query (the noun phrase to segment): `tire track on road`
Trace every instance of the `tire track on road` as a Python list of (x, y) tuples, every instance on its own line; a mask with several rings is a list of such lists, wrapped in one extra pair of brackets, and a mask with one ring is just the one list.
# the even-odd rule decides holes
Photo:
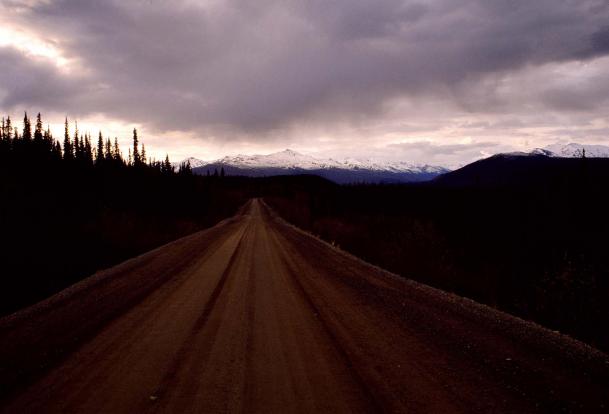
[[(143, 302), (194, 263), (200, 262), (200, 254), (196, 250), (182, 251), (184, 244), (196, 245), (212, 236), (211, 248), (218, 248), (230, 235), (230, 230), (240, 218), (234, 217), (224, 221), (209, 229), (185, 237), (126, 261), (110, 269), (103, 270), (42, 302), (0, 320), (0, 351), (4, 354), (0, 368), (0, 402), (9, 402), (15, 389), (29, 386), (38, 377), (51, 372), (71, 355), (79, 350), (115, 321)], [(182, 260), (164, 260), (164, 256), (176, 246)], [(161, 266), (154, 268), (153, 277), (142, 277), (156, 262), (161, 262)], [(135, 278), (140, 283), (133, 283)]]
[(340, 357), (344, 365), (348, 370), (359, 387), (365, 400), (369, 405), (368, 409), (372, 412), (382, 412), (386, 411), (383, 402), (378, 400), (376, 396), (371, 391), (370, 387), (356, 367), (351, 358), (348, 351), (344, 347), (342, 342), (334, 332), (324, 314), (317, 306), (305, 289), (299, 278), (299, 272), (294, 263), (292, 263), (285, 250), (279, 247), (281, 245), (273, 231), (275, 230), (270, 230), (271, 236), (280, 254), (281, 259), (293, 284), (317, 321), (328, 338), (334, 349)]
[[(243, 230), (235, 249), (231, 255), (225, 269), (220, 277), (218, 282), (205, 305), (202, 312), (195, 322), (179, 350), (177, 351), (173, 360), (163, 377), (158, 387), (151, 395), (151, 401), (155, 402), (158, 399), (162, 399), (166, 394), (170, 388), (170, 384), (174, 382), (186, 359), (186, 356), (193, 352), (193, 349), (196, 342), (193, 340), (196, 336), (205, 326), (218, 301), (236, 262), (237, 258), (241, 251), (241, 247), (244, 239), (247, 235), (248, 223)], [(159, 404), (159, 409), (163, 406)], [(214, 333), (217, 332), (217, 327)]]

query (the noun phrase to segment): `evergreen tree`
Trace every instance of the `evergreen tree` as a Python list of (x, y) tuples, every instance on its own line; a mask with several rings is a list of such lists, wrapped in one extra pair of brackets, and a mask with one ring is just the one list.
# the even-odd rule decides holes
[(5, 120), (3, 116), (0, 131), (0, 157), (1, 157), (10, 150), (10, 147), (8, 141), (5, 137), (6, 128), (5, 124)]
[(54, 153), (55, 147), (55, 141), (52, 135), (50, 128), (48, 124), (47, 129), (44, 133), (43, 138), (45, 148), (47, 152), (49, 152)]
[(225, 171), (223, 165), (221, 168), (220, 175), (221, 177), (225, 177)]
[(116, 136), (114, 142), (113, 156), (114, 160), (120, 163), (123, 163), (122, 155), (120, 150), (117, 138)]
[(142, 146), (141, 157), (141, 164), (146, 164), (146, 155), (145, 146), (142, 142)]
[(84, 152), (84, 158), (88, 165), (92, 165), (93, 163), (93, 154), (91, 142), (90, 138), (90, 134), (86, 134), (85, 136), (83, 154)]
[(190, 163), (190, 161), (188, 161), (180, 163), (178, 171), (179, 176), (180, 175), (192, 175), (192, 169)]
[(54, 157), (57, 159), (61, 159), (62, 157), (62, 149), (60, 144), (59, 141), (55, 141), (54, 143), (53, 150)]
[(96, 164), (99, 165), (104, 159), (104, 146), (103, 139), (101, 131), (100, 130), (98, 137), (97, 149), (96, 156)]
[(26, 112), (24, 116), (24, 123), (22, 139), (24, 142), (28, 142), (32, 140), (31, 127), (30, 121), (28, 117)]
[(35, 130), (34, 137), (34, 141), (39, 144), (41, 144), (43, 140), (43, 128), (41, 119), (41, 115), (39, 112), (37, 115)]
[(138, 145), (138, 140), (137, 131), (134, 127), (133, 134), (133, 165), (135, 166), (139, 166), (140, 162), (140, 157)]
[(70, 141), (69, 130), (69, 126), (67, 117), (66, 116), (64, 127), (64, 136), (63, 151), (63, 155), (64, 159), (69, 160), (73, 160), (74, 156), (71, 143)]
[(164, 162), (162, 166), (162, 172), (166, 174), (170, 174), (174, 172), (174, 169), (170, 162), (168, 155), (167, 154)]
[(5, 127), (4, 139), (10, 144), (12, 140), (12, 126), (10, 116), (7, 116)]
[(105, 147), (105, 156), (104, 160), (109, 164), (113, 162), (115, 158), (114, 159), (114, 154), (112, 148), (112, 144), (109, 138), (106, 140)]
[(80, 145), (79, 138), (79, 132), (78, 128), (77, 121), (75, 121), (75, 133), (73, 142), (73, 146), (74, 158), (78, 161), (82, 160), (81, 159)]

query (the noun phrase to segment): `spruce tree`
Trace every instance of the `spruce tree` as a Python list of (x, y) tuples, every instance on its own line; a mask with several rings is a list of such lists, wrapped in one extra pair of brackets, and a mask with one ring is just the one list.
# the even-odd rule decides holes
[(93, 154), (90, 136), (90, 134), (86, 134), (85, 136), (83, 148), (84, 158), (88, 165), (92, 165), (93, 163)]
[(46, 131), (45, 131), (43, 136), (44, 146), (47, 152), (53, 153), (55, 148), (55, 141), (53, 137), (50, 129), (50, 125), (48, 125)]
[(57, 159), (61, 159), (62, 157), (62, 149), (60, 144), (58, 140), (54, 142), (53, 153), (55, 158)]
[(82, 161), (86, 161), (86, 147), (85, 149), (86, 134), (82, 136), (81, 135), (79, 142), (79, 153)]
[(138, 145), (138, 140), (137, 131), (134, 127), (133, 134), (133, 165), (135, 166), (139, 166), (140, 162), (140, 155)]
[(5, 140), (7, 140), (9, 144), (11, 143), (12, 139), (12, 126), (10, 116), (7, 116), (5, 127), (5, 135), (4, 133)]
[(103, 139), (101, 131), (100, 130), (98, 137), (97, 149), (96, 156), (96, 164), (99, 165), (104, 159), (104, 146)]
[(79, 132), (78, 128), (77, 121), (75, 121), (75, 132), (73, 142), (73, 146), (74, 158), (78, 161), (80, 161), (81, 157), (80, 151)]
[(43, 128), (41, 119), (41, 115), (39, 112), (37, 115), (35, 130), (34, 137), (34, 141), (39, 144), (41, 144), (43, 140)]
[(174, 172), (174, 169), (170, 162), (168, 155), (166, 153), (166, 157), (162, 168), (163, 173), (170, 174)]
[(24, 123), (22, 139), (24, 142), (28, 142), (32, 140), (31, 126), (30, 121), (28, 117), (26, 112), (24, 116)]
[(71, 143), (70, 141), (69, 130), (69, 126), (67, 117), (66, 116), (64, 127), (64, 135), (63, 152), (63, 156), (65, 160), (72, 160), (74, 156)]
[(185, 161), (187, 162), (181, 162), (179, 166), (178, 173), (180, 175), (191, 175), (192, 173), (192, 169), (190, 163), (190, 161)]
[(105, 161), (110, 164), (113, 160), (114, 162), (114, 154), (112, 148), (112, 144), (109, 138), (106, 140), (105, 147)]
[(114, 160), (120, 163), (123, 163), (122, 154), (121, 156), (120, 148), (118, 142), (117, 137), (115, 137), (114, 144), (113, 152), (113, 156)]
[(0, 157), (2, 157), (8, 152), (10, 148), (8, 142), (5, 137), (6, 128), (5, 125), (5, 120), (3, 116), (0, 129)]
[(140, 158), (141, 156), (141, 164), (144, 165), (147, 163), (146, 156), (145, 146), (146, 145), (142, 144), (142, 150)]

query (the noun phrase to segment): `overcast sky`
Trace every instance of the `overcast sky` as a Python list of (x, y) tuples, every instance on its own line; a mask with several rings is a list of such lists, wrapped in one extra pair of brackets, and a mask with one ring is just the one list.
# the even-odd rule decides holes
[(462, 163), (496, 152), (531, 149), (558, 142), (607, 143), (609, 136), (609, 1), (601, 0), (277, 0), (0, 0), (0, 111), (22, 119), (22, 111), (41, 112), (58, 132), (64, 115), (77, 120), (82, 129), (128, 139), (132, 127), (138, 127), (150, 153), (179, 159), (190, 155), (205, 159), (238, 153), (264, 153), (289, 148), (315, 155), (378, 157), (434, 164)]

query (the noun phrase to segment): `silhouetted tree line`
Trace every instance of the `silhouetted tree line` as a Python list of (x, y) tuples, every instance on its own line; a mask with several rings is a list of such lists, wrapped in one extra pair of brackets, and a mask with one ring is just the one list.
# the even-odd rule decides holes
[(193, 175), (188, 161), (175, 168), (167, 156), (161, 161), (148, 157), (137, 130), (133, 130), (133, 144), (124, 155), (116, 137), (112, 140), (99, 132), (96, 144), (90, 133), (82, 133), (75, 122), (72, 127), (66, 118), (62, 141), (54, 137), (39, 115), (32, 121), (26, 114), (18, 126), (10, 117), (5, 117), (0, 123), (0, 316), (39, 300), (99, 270), (189, 233), (213, 224), (235, 212), (249, 197), (239, 180), (218, 180)]
[(91, 135), (87, 133), (81, 135), (75, 122), (74, 135), (70, 134), (68, 119), (65, 120), (64, 129), (63, 144), (54, 138), (49, 127), (44, 130), (40, 112), (37, 116), (33, 133), (30, 119), (26, 112), (24, 116), (22, 131), (14, 125), (10, 117), (2, 118), (0, 130), (0, 160), (8, 160), (27, 159), (32, 162), (52, 162), (61, 161), (79, 164), (83, 166), (106, 168), (106, 167), (121, 168), (144, 168), (154, 170), (164, 174), (192, 175), (192, 169), (189, 162), (181, 163), (177, 170), (170, 161), (168, 155), (162, 162), (146, 156), (145, 144), (140, 145), (137, 130), (133, 129), (133, 150), (130, 149), (126, 160), (119, 146), (117, 137), (112, 143), (111, 138), (104, 138), (101, 132), (99, 132), (96, 148), (93, 148)]

